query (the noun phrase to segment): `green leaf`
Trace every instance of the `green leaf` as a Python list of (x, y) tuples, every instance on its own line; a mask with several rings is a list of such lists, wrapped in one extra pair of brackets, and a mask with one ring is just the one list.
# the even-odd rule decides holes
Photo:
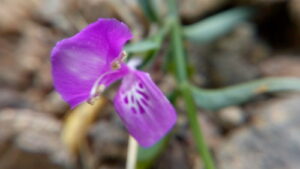
[(183, 31), (186, 38), (192, 41), (200, 43), (205, 43), (210, 42), (224, 35), (229, 32), (238, 24), (244, 21), (250, 17), (254, 13), (254, 9), (246, 7), (238, 7), (240, 8), (235, 8), (215, 15), (191, 25), (187, 26), (184, 27)]
[(197, 105), (202, 108), (209, 110), (215, 111), (224, 107), (240, 104), (245, 102), (260, 94), (277, 92), (284, 91), (300, 91), (300, 78), (267, 78), (263, 79), (254, 81), (233, 86), (227, 87), (220, 89), (211, 90), (207, 89), (201, 89), (193, 86), (193, 95)]
[(142, 41), (134, 43), (129, 44), (125, 46), (125, 51), (127, 51), (129, 53), (134, 53), (145, 52), (151, 50), (158, 49), (160, 46), (160, 42), (152, 40), (145, 40), (143, 41)]
[(127, 44), (125, 47), (125, 51), (126, 51), (129, 53), (136, 53), (147, 52), (153, 50), (159, 50), (161, 47), (161, 45), (166, 35), (169, 31), (171, 27), (171, 21), (167, 20), (161, 29), (154, 35), (149, 37), (145, 40), (144, 40), (134, 43)]
[(146, 17), (150, 20), (154, 22), (157, 22), (158, 20), (158, 18), (156, 12), (153, 7), (153, 3), (155, 3), (151, 0), (138, 0), (139, 4), (143, 11)]
[(150, 168), (153, 163), (163, 151), (166, 146), (167, 143), (169, 139), (169, 136), (166, 136), (156, 144), (153, 146), (149, 148), (145, 148), (139, 147), (138, 151), (137, 168), (138, 169), (146, 169)]
[(143, 59), (142, 63), (138, 66), (138, 69), (144, 69), (148, 66), (149, 66), (153, 63), (154, 59), (157, 54), (159, 50), (159, 48), (156, 49), (152, 50), (151, 50), (146, 53), (145, 54), (143, 58)]

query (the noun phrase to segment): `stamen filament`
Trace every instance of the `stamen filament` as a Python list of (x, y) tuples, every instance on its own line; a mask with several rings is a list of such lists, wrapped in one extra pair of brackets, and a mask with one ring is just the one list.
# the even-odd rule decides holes
[(99, 77), (94, 83), (92, 87), (90, 92), (90, 96), (87, 102), (90, 104), (94, 104), (95, 100), (97, 100), (99, 97), (104, 91), (106, 87), (103, 81), (100, 85), (99, 82), (100, 82), (104, 79), (106, 75), (110, 74), (121, 68), (121, 64), (125, 61), (127, 57), (127, 53), (124, 51), (122, 51), (120, 55), (120, 56), (117, 57), (115, 61), (112, 62), (112, 67), (111, 65), (112, 70), (107, 72), (106, 72)]

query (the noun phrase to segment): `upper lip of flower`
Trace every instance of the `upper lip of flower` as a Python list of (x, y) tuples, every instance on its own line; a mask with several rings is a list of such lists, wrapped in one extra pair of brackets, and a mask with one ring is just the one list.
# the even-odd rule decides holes
[[(133, 37), (129, 29), (125, 24), (114, 19), (100, 19), (97, 21), (89, 25), (80, 32), (72, 37), (63, 40), (57, 43), (51, 54), (52, 70), (54, 85), (57, 91), (62, 95), (63, 99), (73, 107), (85, 101), (89, 100), (96, 81), (107, 72), (111, 72), (113, 70), (119, 70), (125, 57), (122, 52), (122, 50), (124, 43)], [(103, 85), (107, 86), (110, 84), (105, 84)]]

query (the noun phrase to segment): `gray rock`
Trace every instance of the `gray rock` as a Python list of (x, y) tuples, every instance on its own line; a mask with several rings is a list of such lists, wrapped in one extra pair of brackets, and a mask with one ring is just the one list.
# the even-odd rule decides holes
[(241, 125), (244, 121), (245, 123), (246, 117), (245, 113), (240, 107), (234, 106), (229, 106), (231, 107), (227, 107), (220, 110), (217, 115), (218, 115), (219, 118), (221, 123), (226, 127), (235, 127)]
[(278, 99), (274, 99), (255, 108), (251, 110), (251, 113), (255, 115), (253, 126), (239, 130), (231, 135), (216, 152), (217, 157), (220, 169), (284, 169), (298, 169), (300, 165), (299, 156), (300, 158), (300, 104), (299, 106), (300, 98), (300, 94), (287, 96)]
[(280, 56), (275, 56), (265, 60), (266, 61), (261, 62), (259, 67), (260, 71), (263, 75), (264, 76), (274, 76), (279, 77), (277, 76), (288, 77), (286, 76), (293, 77), (300, 77), (300, 60), (299, 56), (283, 55), (278, 55)]
[(0, 94), (1, 92), (0, 99), (0, 109), (8, 107), (13, 107), (24, 108), (24, 107), (28, 108), (30, 104), (21, 94), (21, 93), (16, 91), (12, 89), (6, 88), (0, 88)]
[(168, 168), (173, 169), (186, 169), (191, 168), (191, 164), (189, 164), (189, 158), (191, 158), (191, 154), (195, 155), (192, 153), (189, 154), (188, 152), (190, 149), (191, 148), (187, 146), (183, 146), (180, 142), (176, 141), (173, 141), (168, 148), (157, 161), (155, 166), (152, 168), (160, 169), (164, 169)]
[(60, 169), (71, 168), (73, 163), (72, 159), (64, 147), (60, 139), (60, 134), (61, 124), (56, 120), (44, 114), (22, 109), (18, 110), (14, 109), (5, 109), (0, 112), (0, 168), (11, 169), (31, 169), (35, 168), (52, 169)]
[(101, 161), (105, 161), (105, 159), (113, 158), (117, 160), (124, 160), (126, 157), (128, 136), (122, 127), (117, 125), (116, 123), (111, 123), (103, 121), (100, 121), (98, 124), (93, 127), (92, 128), (89, 134), (89, 135), (93, 141), (92, 146), (92, 148), (95, 152), (96, 157)]
[(259, 72), (257, 69), (257, 63), (261, 60), (269, 56), (269, 48), (262, 42), (258, 40), (255, 35), (255, 30), (252, 24), (248, 23), (243, 23), (236, 27), (232, 32), (221, 38), (215, 43), (215, 46), (210, 49), (210, 53), (206, 53), (207, 59), (207, 71), (211, 79), (210, 80), (213, 86), (226, 86), (235, 84), (247, 81), (254, 79), (259, 76)]

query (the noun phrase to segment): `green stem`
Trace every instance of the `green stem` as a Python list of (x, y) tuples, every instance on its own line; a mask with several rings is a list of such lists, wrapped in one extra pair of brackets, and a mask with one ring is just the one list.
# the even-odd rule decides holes
[(154, 22), (160, 21), (159, 20), (159, 18), (156, 11), (154, 6), (154, 2), (151, 0), (138, 0), (138, 2), (141, 8), (148, 19), (149, 19)]
[(204, 163), (206, 169), (213, 169), (217, 168), (215, 167), (213, 159), (211, 155), (207, 144), (206, 143), (197, 114), (197, 108), (192, 95), (191, 88), (187, 83), (183, 83), (185, 84), (182, 84), (181, 89), (183, 95), (187, 110), (189, 123), (191, 128), (194, 139), (196, 143), (197, 149), (201, 156)]
[(197, 108), (192, 95), (191, 88), (188, 81), (186, 61), (183, 45), (182, 41), (183, 41), (182, 35), (181, 25), (179, 21), (178, 16), (176, 9), (176, 0), (168, 0), (168, 4), (170, 8), (170, 14), (173, 21), (171, 38), (172, 42), (172, 47), (174, 51), (175, 62), (176, 66), (176, 70), (177, 80), (180, 85), (183, 96), (187, 109), (189, 123), (197, 146), (197, 149), (199, 152), (205, 165), (206, 169), (215, 169), (214, 163), (208, 147), (205, 141), (198, 119), (197, 112)]
[(183, 82), (187, 81), (187, 69), (184, 51), (182, 41), (182, 36), (180, 24), (179, 25), (178, 21), (174, 21), (174, 23), (171, 31), (172, 35), (172, 45), (174, 52), (175, 57), (176, 69), (177, 78), (179, 82)]
[(161, 30), (153, 37), (154, 41), (156, 42), (158, 47), (155, 49), (148, 51), (145, 58), (142, 63), (138, 68), (139, 69), (143, 69), (147, 66), (149, 66), (154, 59), (157, 54), (161, 48), (163, 41), (165, 38), (167, 34), (170, 30), (172, 25), (171, 21), (168, 20), (163, 26)]

